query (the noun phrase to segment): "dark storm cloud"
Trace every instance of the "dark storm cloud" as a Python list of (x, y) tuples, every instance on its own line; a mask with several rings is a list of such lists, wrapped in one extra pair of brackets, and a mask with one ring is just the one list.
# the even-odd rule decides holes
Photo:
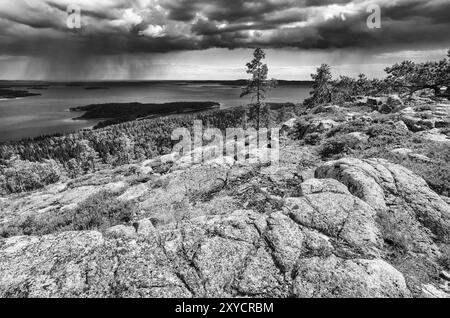
[[(99, 11), (83, 9), (83, 15), (95, 18), (102, 20), (114, 19), (116, 17), (108, 10), (103, 10)], [(50, 0), (47, 2), (49, 6), (58, 10), (64, 13), (68, 12), (67, 11), (67, 4), (59, 2), (56, 0)]]
[(277, 1), (245, 0), (175, 0), (166, 2), (166, 7), (169, 11), (169, 18), (187, 22), (194, 18), (198, 12), (205, 14), (211, 21), (226, 21), (230, 23), (250, 21), (258, 21), (263, 18), (263, 15), (280, 10), (284, 9), (304, 3), (304, 1), (281, 0)]
[[(260, 46), (271, 48), (329, 49), (338, 48), (356, 48), (384, 50), (412, 46), (442, 46), (450, 41), (450, 0), (372, 0), (163, 0), (44, 0), (40, 1), (2, 0), (0, 4), (0, 54), (17, 55), (38, 55), (67, 54), (74, 57), (78, 55), (167, 52), (181, 50), (198, 50), (216, 47), (229, 49)], [(77, 4), (82, 8), (83, 26), (81, 30), (69, 30), (66, 25), (68, 4)], [(365, 23), (369, 14), (366, 8), (371, 4), (377, 4), (381, 7), (382, 29), (369, 29)]]

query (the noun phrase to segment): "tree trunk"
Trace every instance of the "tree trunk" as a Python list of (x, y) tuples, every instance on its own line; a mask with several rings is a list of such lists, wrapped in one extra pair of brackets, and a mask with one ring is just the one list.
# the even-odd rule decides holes
[(260, 83), (258, 83), (257, 90), (257, 131), (259, 131), (260, 125), (260, 113), (261, 109), (260, 98)]
[(257, 91), (257, 102), (259, 106), (260, 103), (260, 85), (258, 82)]
[(261, 109), (259, 101), (258, 100), (257, 107), (257, 131), (259, 131), (260, 127), (260, 113)]

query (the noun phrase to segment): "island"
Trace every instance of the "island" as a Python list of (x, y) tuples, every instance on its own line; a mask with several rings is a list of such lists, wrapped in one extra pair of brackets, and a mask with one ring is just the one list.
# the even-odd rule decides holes
[(70, 112), (85, 112), (83, 115), (73, 119), (75, 120), (106, 119), (95, 126), (94, 128), (102, 128), (111, 125), (143, 118), (151, 118), (175, 114), (180, 114), (193, 113), (221, 108), (220, 107), (220, 103), (208, 101), (206, 102), (177, 102), (157, 104), (158, 103), (116, 103), (96, 104), (79, 107), (70, 108)]
[(88, 87), (83, 88), (86, 90), (103, 90), (108, 89), (108, 87), (100, 86), (90, 86)]
[(32, 93), (28, 91), (22, 90), (1, 89), (0, 89), (0, 98), (5, 99), (11, 99), (23, 97), (40, 96), (41, 94), (36, 93)]

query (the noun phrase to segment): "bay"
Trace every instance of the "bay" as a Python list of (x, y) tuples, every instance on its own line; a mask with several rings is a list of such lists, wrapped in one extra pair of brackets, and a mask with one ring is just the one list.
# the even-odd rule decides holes
[[(2, 86), (42, 94), (37, 96), (13, 99), (0, 99), (0, 142), (8, 141), (59, 133), (67, 133), (86, 128), (92, 127), (99, 121), (95, 120), (72, 120), (82, 114), (70, 112), (69, 108), (93, 104), (112, 103), (128, 103), (132, 102), (153, 103), (204, 101), (212, 101), (220, 103), (222, 108), (228, 108), (246, 104), (250, 102), (250, 98), (240, 98), (241, 86), (225, 83), (169, 81), (171, 82), (114, 82), (82, 83), (71, 84), (65, 83), (1, 82)], [(309, 84), (298, 84), (280, 85), (268, 93), (267, 101), (279, 103), (288, 102), (299, 103), (309, 96), (310, 89)]]

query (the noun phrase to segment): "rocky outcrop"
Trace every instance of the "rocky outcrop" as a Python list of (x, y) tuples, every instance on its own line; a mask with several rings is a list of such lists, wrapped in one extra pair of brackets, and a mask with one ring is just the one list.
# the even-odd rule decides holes
[(450, 104), (446, 103), (435, 103), (433, 104), (417, 105), (403, 109), (401, 113), (401, 118), (407, 126), (410, 131), (414, 132), (418, 132), (442, 128), (446, 128), (450, 127), (449, 112), (450, 114)]
[(335, 296), (357, 298), (388, 297), (404, 297), (409, 295), (408, 293), (403, 275), (390, 265), (381, 260), (363, 260), (359, 259), (351, 260), (343, 260), (332, 256), (325, 259), (316, 257), (299, 263), (299, 274), (296, 278), (295, 290), (295, 294), (302, 297), (331, 297)]
[(335, 121), (330, 119), (314, 119), (306, 123), (299, 122), (297, 127), (298, 131), (297, 133), (298, 133), (297, 137), (300, 139), (304, 139), (307, 135), (315, 133), (320, 134), (321, 134), (325, 133), (329, 131), (333, 128), (338, 126), (340, 124)]
[(433, 89), (427, 88), (425, 89), (419, 90), (414, 92), (412, 97), (417, 98), (431, 98), (435, 97), (435, 92)]
[(412, 150), (407, 148), (398, 148), (390, 150), (391, 153), (401, 158), (408, 158), (415, 161), (420, 162), (433, 162), (433, 160), (428, 157), (427, 156), (416, 153)]
[(403, 214), (409, 216), (415, 228), (409, 230), (416, 234), (415, 241), (420, 249), (427, 253), (432, 253), (433, 249), (429, 250), (431, 242), (429, 233), (431, 232), (442, 241), (450, 242), (450, 208), (447, 203), (442, 200), (440, 196), (432, 191), (424, 180), (400, 165), (392, 164), (385, 160), (379, 159), (371, 159), (363, 160), (349, 158), (327, 163), (316, 171), (316, 178), (333, 178), (348, 186), (350, 192), (364, 201), (377, 211), (386, 211), (393, 214)]
[(357, 105), (362, 106), (366, 106), (370, 107), (373, 111), (377, 111), (383, 114), (389, 114), (398, 112), (404, 108), (404, 103), (402, 99), (397, 95), (385, 95), (376, 97), (370, 96), (361, 96), (356, 99)]
[(433, 119), (423, 119), (419, 117), (415, 117), (406, 115), (401, 117), (402, 121), (405, 123), (409, 130), (413, 132), (417, 132), (421, 131), (428, 130), (435, 128), (435, 122), (437, 122)]
[(71, 232), (40, 237), (16, 237), (3, 240), (0, 247), (0, 297), (227, 297), (231, 296), (302, 297), (400, 297), (410, 296), (402, 274), (381, 259), (367, 259), (363, 257), (347, 259), (333, 255), (334, 248), (328, 237), (318, 231), (301, 226), (280, 212), (267, 216), (248, 211), (237, 211), (229, 215), (197, 218), (182, 224), (171, 224), (143, 234), (136, 232), (132, 237), (125, 231), (126, 235), (103, 236), (97, 232)]
[(378, 107), (378, 111), (383, 114), (387, 114), (396, 113), (400, 111), (400, 110), (404, 108), (404, 104), (401, 98), (397, 95), (389, 95), (381, 106)]
[(443, 144), (450, 145), (450, 137), (442, 133), (440, 129), (432, 129), (432, 130), (420, 132), (417, 135), (426, 140)]
[[(95, 191), (112, 191), (119, 202), (133, 202), (137, 208), (137, 218), (126, 224), (120, 224), (101, 231), (56, 232), (43, 236), (16, 236), (0, 240), (0, 297), (409, 297), (420, 292), (435, 296), (444, 294), (430, 284), (412, 291), (416, 285), (403, 265), (393, 262), (387, 247), (385, 229), (379, 216), (390, 215), (398, 224), (404, 224), (412, 243), (409, 258), (418, 255), (434, 265), (441, 256), (440, 244), (450, 243), (450, 211), (448, 203), (430, 189), (424, 180), (401, 166), (379, 159), (346, 159), (325, 163), (320, 162), (311, 149), (293, 141), (281, 148), (279, 165), (201, 163), (175, 169), (172, 163), (163, 175), (158, 172), (163, 162), (149, 161), (136, 166), (101, 172), (47, 188), (39, 192), (2, 198), (1, 222), (9, 222), (22, 214), (59, 213), (80, 204)], [(327, 130), (333, 126), (323, 122), (315, 128)], [(137, 174), (127, 176), (130, 169)]]
[(313, 114), (330, 113), (337, 113), (343, 111), (343, 108), (337, 105), (320, 105), (313, 109), (312, 112)]
[(352, 247), (351, 251), (363, 251), (367, 254), (376, 253), (375, 250), (382, 245), (378, 229), (375, 220), (376, 213), (374, 209), (358, 198), (352, 195), (345, 186), (335, 180), (330, 179), (322, 180), (312, 179), (303, 183), (301, 186), (303, 196), (296, 198), (288, 198), (286, 201), (286, 210), (293, 220), (302, 225), (308, 228), (314, 229), (340, 242)]
[[(295, 152), (295, 147), (287, 146), (279, 166), (257, 168), (249, 166), (225, 170), (215, 168), (209, 171), (204, 165), (192, 167), (184, 171), (176, 171), (152, 181), (153, 186), (142, 184), (132, 185), (117, 198), (121, 200), (135, 200), (146, 213), (140, 215), (141, 219), (130, 225), (118, 225), (101, 232), (94, 231), (65, 232), (42, 236), (18, 236), (0, 240), (0, 297), (240, 297), (244, 296), (275, 297), (409, 297), (411, 293), (401, 272), (384, 260), (382, 234), (377, 223), (377, 209), (351, 193), (346, 185), (334, 179), (310, 179), (296, 184), (295, 166), (302, 151)], [(266, 179), (276, 185), (277, 192), (286, 187), (294, 187), (298, 190), (285, 191), (285, 199), (271, 193), (271, 187), (259, 190), (265, 201), (283, 202), (278, 210), (237, 210), (238, 199), (228, 197), (234, 193), (240, 196), (243, 188), (254, 187), (254, 180), (261, 188)], [(192, 195), (204, 195), (212, 192), (216, 193), (203, 203), (197, 198), (198, 206), (178, 206), (192, 214), (187, 218), (165, 218), (164, 211), (169, 214), (175, 202)], [(224, 191), (224, 180), (231, 183), (239, 181), (239, 189), (230, 188), (230, 192)], [(245, 179), (249, 172), (256, 179)]]
[(422, 294), (424, 298), (446, 298), (444, 299), (450, 298), (450, 294), (449, 294), (445, 292), (440, 289), (436, 288), (434, 285), (430, 284), (427, 284), (423, 286), (422, 290)]

